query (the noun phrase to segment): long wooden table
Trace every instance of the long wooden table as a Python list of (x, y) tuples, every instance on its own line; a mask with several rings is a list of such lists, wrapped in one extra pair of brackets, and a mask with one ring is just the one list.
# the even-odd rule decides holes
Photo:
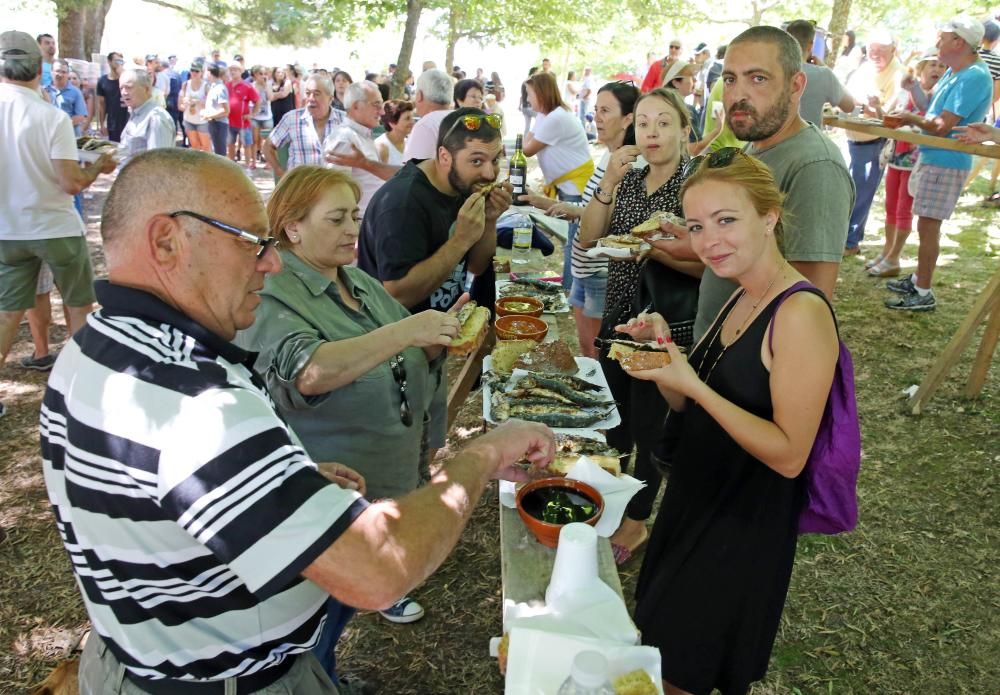
[(904, 128), (894, 129), (870, 122), (839, 116), (828, 116), (823, 118), (823, 124), (829, 126), (880, 137), (943, 149), (962, 152), (985, 157), (1000, 159), (1000, 145), (970, 144), (963, 143), (953, 139), (929, 135), (925, 133)]

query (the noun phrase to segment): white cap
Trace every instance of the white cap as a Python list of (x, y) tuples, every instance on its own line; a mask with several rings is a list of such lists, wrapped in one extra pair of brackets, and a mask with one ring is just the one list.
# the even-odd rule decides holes
[(950, 20), (939, 26), (940, 31), (954, 33), (975, 49), (979, 47), (985, 33), (985, 29), (982, 22), (964, 14), (960, 14)]

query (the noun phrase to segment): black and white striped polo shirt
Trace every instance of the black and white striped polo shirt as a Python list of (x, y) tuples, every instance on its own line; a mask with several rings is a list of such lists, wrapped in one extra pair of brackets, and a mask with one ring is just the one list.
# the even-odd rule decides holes
[(154, 678), (217, 679), (254, 673), (281, 663), (287, 656), (310, 649), (317, 640), (328, 594), (299, 574), (331, 545), (368, 503), (356, 493), (342, 489), (324, 479), (278, 414), (251, 368), (254, 355), (226, 342), (148, 293), (100, 281), (96, 289), (102, 307), (64, 348), (52, 372), (42, 406), (40, 424), (43, 465), (49, 497), (93, 626), (120, 660), (136, 675)]

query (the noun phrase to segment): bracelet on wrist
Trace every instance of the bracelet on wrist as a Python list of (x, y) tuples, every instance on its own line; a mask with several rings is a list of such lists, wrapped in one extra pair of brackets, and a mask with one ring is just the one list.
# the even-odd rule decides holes
[[(603, 205), (610, 205), (613, 199), (611, 195), (606, 192), (599, 185), (595, 190), (593, 194), (593, 198)], [(601, 197), (607, 195), (607, 201)]]

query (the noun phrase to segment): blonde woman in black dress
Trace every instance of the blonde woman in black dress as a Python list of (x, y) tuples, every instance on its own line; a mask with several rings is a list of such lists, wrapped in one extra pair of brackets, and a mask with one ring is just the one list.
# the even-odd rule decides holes
[(776, 298), (803, 278), (782, 256), (778, 245), (782, 197), (767, 166), (734, 148), (725, 148), (698, 164), (680, 192), (692, 248), (717, 275), (736, 280), (740, 286), (688, 358), (670, 340), (668, 324), (658, 315), (641, 315), (618, 329), (640, 340), (656, 339), (668, 348), (672, 363), (660, 369), (629, 373), (635, 378), (654, 383), (681, 421), (679, 442), (672, 454), (672, 469), (639, 577), (635, 618), (644, 641), (661, 650), (665, 691), (668, 695), (710, 693), (715, 687), (727, 695), (744, 693), (765, 675), (791, 576), (804, 493), (802, 471), (809, 456), (832, 383), (839, 347), (833, 314), (822, 294), (812, 286), (790, 295), (776, 310)]

